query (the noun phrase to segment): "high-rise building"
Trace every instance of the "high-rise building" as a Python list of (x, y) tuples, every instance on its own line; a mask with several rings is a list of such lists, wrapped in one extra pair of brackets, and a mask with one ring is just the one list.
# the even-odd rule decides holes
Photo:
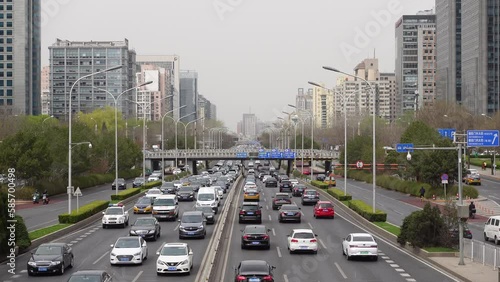
[[(128, 40), (120, 41), (71, 41), (57, 39), (56, 43), (49, 47), (50, 57), (50, 112), (57, 118), (67, 118), (68, 112), (68, 94), (73, 84), (81, 77), (112, 67), (123, 65), (121, 69), (116, 70), (91, 76), (80, 81), (75, 86), (71, 94), (72, 104), (72, 112), (79, 112), (88, 113), (107, 106), (114, 107), (115, 103), (113, 97), (118, 97), (121, 93), (135, 85), (136, 66), (134, 50), (129, 49)], [(128, 101), (135, 97), (135, 92), (127, 92), (121, 96), (118, 102), (118, 108), (126, 119), (132, 115), (133, 103)]]
[(186, 105), (180, 111), (180, 117), (184, 117), (180, 120), (183, 122), (189, 122), (197, 119), (198, 93), (198, 72), (191, 70), (180, 70), (180, 105), (182, 106)]
[(44, 115), (50, 115), (50, 66), (45, 66), (42, 68), (41, 77), (41, 114)]
[(213, 120), (217, 120), (217, 108), (215, 104), (213, 103), (211, 103), (210, 106), (210, 116), (209, 118)]
[(437, 33), (437, 92), (440, 99), (460, 104), (476, 115), (485, 114), (491, 114), (500, 110), (500, 2), (496, 0), (475, 1), (471, 0), (436, 0)]
[(313, 107), (313, 89), (311, 88), (307, 89), (307, 93), (304, 88), (298, 88), (298, 92), (296, 96), (296, 107), (299, 112), (302, 111), (306, 111), (311, 112)]
[[(154, 65), (159, 69), (163, 69), (166, 73), (167, 81), (165, 81), (164, 90), (166, 96), (173, 95), (170, 103), (165, 105), (168, 107), (163, 110), (169, 111), (177, 109), (181, 106), (180, 101), (179, 92), (180, 94), (180, 57), (177, 55), (137, 55), (136, 60), (138, 65)], [(181, 116), (179, 115), (180, 109), (172, 112), (173, 118), (177, 119)]]
[(243, 114), (243, 116), (241, 132), (244, 136), (251, 139), (256, 139), (257, 119), (255, 115), (256, 114), (248, 113), (247, 114)]
[(216, 106), (212, 102), (202, 95), (199, 95), (198, 102), (198, 112), (199, 117), (203, 117), (206, 119), (216, 120)]
[(433, 10), (419, 12), (417, 15), (403, 15), (396, 23), (395, 29), (396, 51), (396, 61), (395, 72), (397, 88), (398, 116), (408, 111), (415, 111), (425, 106), (432, 106), (434, 102), (435, 96), (436, 44), (436, 17)]
[(315, 123), (315, 127), (322, 128), (322, 129), (331, 128), (333, 125), (334, 106), (333, 105), (333, 93), (330, 91), (320, 87), (314, 86), (313, 91), (313, 114)]
[(138, 64), (140, 72), (136, 73), (136, 84), (139, 85), (146, 82), (153, 82), (135, 91), (135, 101), (139, 103), (133, 105), (135, 108), (134, 112), (137, 114), (137, 118), (143, 118), (145, 109), (146, 119), (149, 120), (160, 121), (164, 115), (171, 110), (173, 101), (173, 97), (167, 98), (169, 90), (170, 72), (164, 68), (153, 64), (143, 63)]
[(41, 69), (40, 20), (40, 0), (9, 0), (0, 2), (0, 74), (0, 115), (38, 115), (41, 111), (41, 88), (40, 73)]

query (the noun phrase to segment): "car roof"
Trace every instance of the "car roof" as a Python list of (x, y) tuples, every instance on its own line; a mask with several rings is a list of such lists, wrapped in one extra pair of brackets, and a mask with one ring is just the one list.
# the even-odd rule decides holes
[(354, 237), (364, 237), (368, 236), (373, 237), (373, 235), (369, 233), (350, 233), (352, 234), (348, 234)]
[(282, 192), (278, 192), (274, 195), (277, 196), (285, 196), (283, 195), (289, 196), (289, 194), (287, 193)]
[(245, 202), (245, 201), (241, 204), (244, 205), (257, 205), (255, 206), (259, 205), (259, 202)]
[(79, 275), (102, 275), (103, 273), (107, 273), (106, 271), (102, 270), (78, 270), (72, 274), (72, 276)]
[(282, 205), (281, 209), (282, 208), (283, 209), (285, 207), (293, 207), (298, 209), (299, 208), (296, 204), (292, 203), (294, 204), (286, 204)]
[(163, 195), (159, 195), (155, 198), (158, 199), (176, 199), (176, 195), (169, 195), (161, 194)]
[(240, 262), (242, 263), (240, 264), (245, 265), (245, 264), (248, 265), (261, 265), (266, 266), (268, 265), (267, 261), (261, 260), (245, 260)]
[(45, 243), (43, 244), (42, 244), (38, 247), (43, 247), (41, 246), (45, 247), (49, 246), (56, 247), (62, 247), (68, 245), (65, 243)]
[(311, 230), (313, 229), (293, 229), (293, 232), (296, 233), (315, 233)]
[(204, 213), (201, 211), (186, 211), (183, 213), (183, 217), (185, 215), (201, 215)]
[(166, 243), (162, 246), (165, 247), (188, 247), (188, 244), (186, 243)]
[(332, 205), (334, 204), (330, 201), (321, 200), (316, 203), (321, 204), (332, 204)]

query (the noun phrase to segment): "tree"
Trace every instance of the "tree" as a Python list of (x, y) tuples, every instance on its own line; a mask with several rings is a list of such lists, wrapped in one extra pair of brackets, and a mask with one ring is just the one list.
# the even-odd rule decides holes
[(432, 207), (428, 202), (422, 210), (413, 212), (403, 220), (403, 224), (401, 227), (401, 232), (397, 239), (400, 244), (404, 246), (408, 242), (414, 247), (422, 248), (427, 247), (435, 247), (442, 246), (442, 238), (448, 234), (445, 231), (445, 223), (437, 206)]

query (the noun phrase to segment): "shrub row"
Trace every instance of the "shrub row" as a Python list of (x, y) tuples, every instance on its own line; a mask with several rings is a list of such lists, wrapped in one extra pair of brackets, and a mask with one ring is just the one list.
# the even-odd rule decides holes
[(348, 207), (350, 208), (371, 222), (385, 222), (387, 218), (387, 213), (386, 213), (377, 209), (375, 213), (373, 213), (373, 209), (372, 207), (361, 200), (351, 200), (349, 201), (348, 202)]
[(313, 180), (312, 182), (311, 180), (311, 185), (312, 185), (319, 188), (323, 189), (327, 189), (329, 185), (327, 185), (329, 184), (321, 181)]
[(118, 200), (120, 201), (128, 198), (133, 196), (134, 195), (138, 194), (143, 190), (139, 189), (142, 187), (137, 187), (139, 188), (133, 188), (124, 190), (116, 194), (112, 194), (111, 196), (111, 200)]
[(79, 207), (79, 211), (73, 210), (71, 214), (65, 213), (59, 215), (59, 223), (75, 223), (85, 219), (107, 208), (109, 204), (109, 201), (97, 200), (83, 206)]
[(16, 242), (16, 246), (18, 246), (20, 252), (26, 249), (31, 245), (31, 241), (29, 237), (29, 234), (27, 230), (26, 226), (22, 217), (16, 214), (15, 218), (17, 221), (15, 224)]
[(352, 196), (348, 194), (346, 195), (342, 190), (335, 188), (329, 188), (331, 189), (327, 189), (327, 193), (334, 197), (335, 198), (340, 201), (348, 201), (352, 200)]

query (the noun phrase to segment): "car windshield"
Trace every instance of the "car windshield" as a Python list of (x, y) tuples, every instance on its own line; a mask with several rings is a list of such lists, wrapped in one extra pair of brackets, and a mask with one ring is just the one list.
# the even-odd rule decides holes
[(304, 193), (308, 195), (316, 195), (316, 191), (305, 191)]
[(202, 206), (204, 207), (196, 207), (197, 212), (198, 211), (201, 211), (205, 213), (206, 214), (213, 214), (213, 212), (212, 208), (207, 206)]
[(258, 206), (256, 205), (243, 205), (242, 208), (242, 210), (248, 210), (246, 211), (251, 210), (249, 211), (253, 210), (257, 210), (258, 208)]
[(254, 189), (249, 189), (248, 188), (247, 193), (258, 193), (258, 190)]
[(333, 208), (333, 205), (329, 203), (323, 203), (318, 206), (321, 208), (326, 208), (324, 209), (329, 208)]
[(375, 240), (370, 236), (353, 236), (352, 239), (352, 241), (365, 242), (372, 242)]
[(38, 255), (60, 255), (62, 252), (62, 247), (60, 246), (41, 246), (36, 250), (35, 254)]
[(101, 282), (101, 275), (97, 274), (90, 274), (74, 275), (74, 273), (68, 281), (69, 282)]
[(127, 238), (125, 239), (119, 239), (116, 243), (114, 247), (117, 248), (139, 248), (140, 246), (139, 240), (134, 238)]
[(199, 223), (203, 221), (201, 215), (184, 215), (182, 218), (182, 222), (187, 223)]
[(160, 253), (160, 255), (167, 256), (183, 256), (187, 255), (187, 248), (183, 246), (166, 246), (164, 247), (163, 247)]
[(265, 275), (269, 274), (269, 267), (265, 264), (257, 263), (259, 264), (248, 263), (246, 264), (242, 264), (240, 268), (240, 274), (246, 275), (251, 274), (256, 274)]
[(280, 210), (294, 211), (298, 210), (298, 207), (294, 205), (283, 205)]
[(106, 215), (122, 215), (123, 213), (123, 209), (121, 208), (108, 208), (106, 211)]
[(264, 234), (266, 233), (266, 229), (265, 226), (247, 226), (244, 231), (244, 233), (249, 234)]
[(179, 191), (180, 192), (189, 192), (187, 193), (193, 192), (193, 188), (189, 186), (184, 186), (180, 188)]
[(162, 194), (161, 190), (156, 189), (152, 189), (148, 191), (147, 194)]
[(157, 198), (154, 202), (154, 206), (173, 206), (175, 205), (175, 201), (172, 199), (159, 199)]
[(137, 205), (150, 205), (151, 203), (151, 199), (149, 198), (142, 198), (138, 200), (136, 204)]
[(299, 233), (294, 233), (293, 238), (302, 239), (312, 239), (314, 238), (314, 234), (313, 234), (309, 232), (297, 232)]
[(173, 183), (171, 182), (167, 182), (163, 183), (161, 187), (166, 188), (173, 188), (175, 187)]
[(198, 198), (196, 198), (200, 201), (212, 201), (216, 198), (214, 198), (214, 194), (209, 193), (207, 194), (198, 194)]
[(137, 178), (136, 177), (135, 182), (144, 182), (144, 178)]
[(155, 225), (155, 220), (152, 218), (144, 218), (142, 219), (137, 219), (135, 223), (134, 222), (134, 226), (146, 226)]

